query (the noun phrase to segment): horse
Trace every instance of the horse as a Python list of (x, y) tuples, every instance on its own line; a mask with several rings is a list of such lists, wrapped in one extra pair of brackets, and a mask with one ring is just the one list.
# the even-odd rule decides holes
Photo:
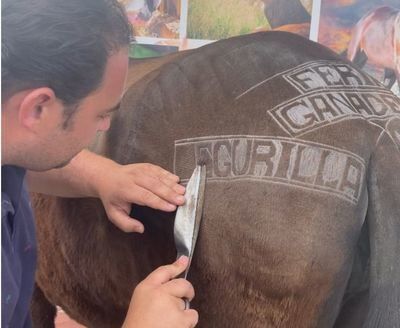
[[(394, 138), (400, 131), (400, 100), (378, 82), (323, 46), (288, 32), (265, 32), (230, 38), (196, 49), (149, 60), (135, 60), (130, 68), (127, 91), (108, 131), (93, 145), (93, 150), (121, 164), (151, 162), (178, 174), (183, 184), (187, 182), (196, 164), (203, 162), (207, 169), (203, 213), (197, 243), (188, 277), (195, 287), (196, 296), (191, 305), (200, 312), (199, 327), (233, 328), (332, 327), (396, 327), (400, 321), (400, 175), (400, 140)], [(100, 201), (96, 199), (69, 199), (34, 195), (33, 205), (37, 219), (38, 266), (32, 312), (34, 327), (54, 327), (55, 304), (60, 305), (69, 316), (88, 327), (105, 328), (121, 326), (135, 286), (158, 266), (172, 262), (176, 255), (173, 234), (174, 214), (134, 205), (132, 215), (143, 222), (146, 231), (141, 235), (123, 233), (108, 220)]]

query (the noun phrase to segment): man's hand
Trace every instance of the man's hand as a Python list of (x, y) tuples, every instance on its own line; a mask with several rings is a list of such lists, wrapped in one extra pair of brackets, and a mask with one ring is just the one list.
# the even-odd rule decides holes
[(172, 279), (185, 270), (188, 264), (188, 257), (181, 257), (176, 262), (171, 265), (163, 266), (154, 271), (143, 281), (137, 286), (134, 292), (128, 312), (122, 328), (194, 328), (198, 321), (198, 313), (192, 309), (185, 310), (185, 303), (183, 298), (191, 300), (194, 296), (194, 290), (192, 285), (185, 279)]
[(143, 232), (144, 228), (141, 222), (128, 216), (131, 210), (132, 203), (148, 206), (157, 209), (165, 211), (174, 211), (177, 205), (182, 205), (185, 200), (184, 196), (185, 188), (179, 184), (179, 177), (157, 166), (150, 164), (138, 164), (122, 165), (109, 161), (107, 172), (97, 178), (94, 187), (99, 197), (102, 201), (107, 214), (110, 220), (123, 231), (128, 232)]
[(182, 205), (185, 200), (183, 196), (185, 192), (185, 188), (179, 184), (179, 177), (155, 165), (149, 164), (139, 164), (121, 165), (109, 159), (83, 149), (66, 167), (43, 172), (28, 172), (27, 178), (30, 191), (62, 197), (99, 197), (102, 201), (109, 218), (117, 227), (126, 232), (144, 232), (144, 227), (138, 220), (128, 217), (133, 203), (147, 206), (165, 211), (174, 211), (177, 205)]

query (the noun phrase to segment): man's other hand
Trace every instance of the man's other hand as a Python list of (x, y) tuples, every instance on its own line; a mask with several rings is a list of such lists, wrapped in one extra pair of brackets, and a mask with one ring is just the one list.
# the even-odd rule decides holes
[(110, 160), (108, 170), (104, 172), (102, 176), (96, 179), (96, 187), (98, 195), (102, 201), (109, 219), (118, 227), (125, 232), (144, 232), (144, 225), (136, 219), (129, 216), (131, 211), (132, 203), (142, 205), (169, 212), (176, 210), (177, 205), (182, 205), (185, 201), (184, 194), (186, 188), (179, 184), (179, 177), (165, 170), (158, 166), (150, 164), (140, 164), (120, 165)]
[(122, 328), (190, 328), (195, 327), (198, 321), (198, 312), (192, 309), (185, 309), (185, 303), (183, 299), (193, 300), (194, 294), (194, 290), (192, 285), (185, 279), (173, 279), (178, 275), (185, 270), (188, 264), (188, 257), (181, 257), (173, 264), (160, 267), (154, 271), (144, 280), (137, 286), (133, 294), (129, 309), (124, 323)]

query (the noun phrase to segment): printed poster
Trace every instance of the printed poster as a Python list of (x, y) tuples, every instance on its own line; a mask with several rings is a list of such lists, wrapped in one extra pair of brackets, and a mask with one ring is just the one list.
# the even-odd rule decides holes
[(312, 29), (311, 34), (313, 39), (326, 46), (350, 60), (382, 83), (400, 97), (399, 85), (400, 71), (400, 0), (318, 0), (319, 14), (313, 15)]
[(346, 57), (400, 96), (399, 84), (400, 72), (400, 0), (200, 0), (121, 0), (127, 11), (129, 19), (135, 31), (136, 41), (132, 46), (130, 56), (136, 58), (155, 57), (180, 50), (191, 49), (222, 39), (244, 34), (270, 30), (282, 30), (296, 33), (325, 45), (344, 57)]
[(150, 57), (164, 54), (179, 50), (195, 48), (217, 40), (260, 31), (275, 30), (282, 30), (297, 33), (309, 38), (313, 0), (308, 0), (122, 0), (135, 31), (136, 41), (131, 52), (131, 56), (137, 58)]
[(186, 29), (185, 18), (182, 19), (182, 0), (119, 0), (125, 7), (129, 20), (133, 26), (136, 42), (132, 44), (130, 51), (130, 57), (139, 58), (155, 57), (178, 51), (180, 43)]

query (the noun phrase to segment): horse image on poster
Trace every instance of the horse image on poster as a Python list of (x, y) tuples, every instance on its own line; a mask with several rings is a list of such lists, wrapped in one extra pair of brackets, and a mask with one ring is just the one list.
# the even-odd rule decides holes
[(347, 53), (349, 60), (353, 61), (357, 61), (357, 57), (362, 51), (366, 57), (367, 61), (377, 66), (393, 72), (399, 84), (400, 82), (400, 10), (386, 6), (382, 6), (371, 11), (361, 18), (354, 28), (352, 34)]

